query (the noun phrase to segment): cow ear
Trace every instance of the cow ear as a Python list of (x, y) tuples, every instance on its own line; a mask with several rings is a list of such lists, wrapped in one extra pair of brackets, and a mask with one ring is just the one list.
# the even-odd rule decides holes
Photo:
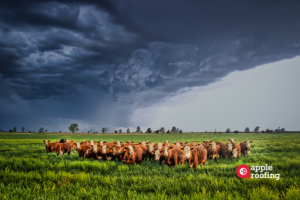
[(227, 140), (230, 141), (230, 139)]
[(249, 142), (252, 143), (252, 141)]
[(212, 141), (209, 142), (212, 143)]
[(45, 140), (42, 141), (45, 143)]
[(205, 143), (205, 141), (202, 142)]
[(190, 151), (194, 150), (196, 148), (191, 148)]

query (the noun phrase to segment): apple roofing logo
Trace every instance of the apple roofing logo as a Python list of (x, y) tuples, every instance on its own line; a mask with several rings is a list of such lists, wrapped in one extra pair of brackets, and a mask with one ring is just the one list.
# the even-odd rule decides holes
[(241, 178), (250, 178), (250, 168), (246, 165), (241, 165), (237, 168), (236, 172), (238, 177)]

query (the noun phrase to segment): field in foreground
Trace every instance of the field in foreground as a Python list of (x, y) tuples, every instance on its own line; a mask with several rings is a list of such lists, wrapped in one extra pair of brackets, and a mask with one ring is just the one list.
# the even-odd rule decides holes
[[(95, 134), (75, 135), (27, 134), (15, 134), (1, 133), (0, 138), (0, 200), (7, 199), (111, 199), (231, 199), (300, 199), (300, 134), (193, 134), (171, 135), (108, 135)], [(228, 138), (235, 138), (238, 143), (247, 140), (252, 140), (250, 157), (242, 157), (243, 164), (250, 166), (262, 166), (267, 164), (274, 167), (270, 173), (280, 174), (280, 179), (239, 179), (236, 174), (236, 168), (241, 164), (236, 160), (228, 160), (208, 161), (205, 170), (198, 166), (196, 173), (185, 164), (171, 169), (165, 165), (161, 166), (155, 162), (145, 161), (141, 165), (129, 166), (117, 161), (96, 161), (79, 159), (77, 152), (72, 152), (72, 156), (57, 157), (56, 153), (47, 154), (43, 142), (44, 138), (53, 142), (62, 138), (73, 139), (77, 141), (92, 140), (119, 141), (132, 140), (136, 142), (146, 140), (153, 142), (162, 142), (167, 139), (172, 143), (178, 141), (200, 142), (207, 140), (226, 142)]]

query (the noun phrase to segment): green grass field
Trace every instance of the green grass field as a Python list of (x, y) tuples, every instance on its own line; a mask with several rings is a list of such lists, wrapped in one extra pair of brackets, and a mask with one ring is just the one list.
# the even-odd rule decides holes
[[(300, 199), (300, 134), (181, 134), (117, 135), (87, 134), (64, 135), (46, 134), (22, 134), (0, 133), (0, 199), (66, 199), (70, 200), (77, 199), (200, 199), (294, 199)], [(187, 164), (170, 168), (165, 165), (161, 166), (156, 162), (145, 161), (140, 165), (129, 166), (117, 161), (100, 161), (79, 159), (77, 152), (72, 152), (71, 156), (58, 157), (55, 152), (47, 154), (43, 140), (49, 139), (53, 142), (63, 138), (79, 141), (90, 140), (119, 141), (132, 140), (136, 142), (146, 140), (153, 142), (161, 142), (168, 140), (172, 143), (178, 141), (200, 142), (207, 140), (226, 142), (228, 138), (234, 138), (239, 143), (245, 140), (252, 140), (250, 157), (241, 157), (242, 162), (248, 166), (257, 165), (262, 166), (266, 164), (273, 166), (271, 173), (280, 174), (280, 179), (241, 179), (236, 176), (236, 169), (240, 164), (238, 160), (228, 160), (208, 161), (204, 170), (199, 165), (195, 173)]]

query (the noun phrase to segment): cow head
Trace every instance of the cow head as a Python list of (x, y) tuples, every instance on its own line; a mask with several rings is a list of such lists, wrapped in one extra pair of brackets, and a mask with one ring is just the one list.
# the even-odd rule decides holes
[(94, 153), (97, 153), (98, 152), (97, 147), (97, 145), (93, 145), (93, 149), (92, 149)]
[(248, 140), (243, 142), (246, 144), (247, 149), (250, 148), (250, 143), (251, 143), (253, 142)]
[(235, 141), (235, 139), (229, 139), (227, 140), (231, 143), (234, 143)]
[(106, 154), (107, 153), (107, 149), (106, 145), (103, 145), (102, 148), (102, 154)]
[(146, 142), (144, 140), (141, 144), (145, 146), (146, 146)]
[(168, 155), (168, 147), (166, 147), (168, 146), (164, 147), (164, 156), (167, 157)]
[(177, 142), (175, 144), (176, 147), (180, 146), (180, 144), (181, 143)]
[(161, 149), (162, 147), (162, 143), (158, 143), (157, 145), (158, 149)]
[(150, 152), (150, 153), (154, 150), (153, 143), (150, 143), (148, 148), (148, 152)]
[(129, 151), (129, 155), (134, 155), (133, 147), (130, 145), (128, 147)]
[(78, 150), (80, 147), (80, 142), (77, 142), (76, 145), (76, 149), (74, 150)]
[(117, 141), (116, 144), (116, 146), (120, 147), (121, 145), (120, 141)]
[(170, 142), (167, 140), (166, 139), (165, 144), (168, 144)]
[(120, 153), (120, 151), (121, 147), (113, 146), (112, 151), (114, 156), (115, 155)]
[(50, 141), (51, 140), (43, 140), (44, 144), (47, 146)]
[(157, 150), (155, 152), (155, 160), (158, 161), (159, 161), (160, 157), (160, 152), (161, 151)]
[(94, 141), (92, 139), (90, 142), (91, 147), (92, 146), (94, 145)]
[(212, 141), (206, 140), (207, 141), (203, 141), (203, 145), (206, 149), (210, 147), (209, 146)]
[(232, 152), (232, 144), (230, 143), (226, 145), (227, 148), (229, 152)]
[(57, 155), (61, 157), (64, 155), (63, 152), (64, 151), (60, 151), (56, 153), (58, 154)]
[(216, 143), (214, 142), (211, 143), (212, 151), (214, 152), (216, 149)]
[(190, 146), (185, 146), (183, 150), (184, 150), (184, 155), (185, 159), (189, 159), (190, 157), (190, 153), (191, 149)]
[(232, 153), (232, 157), (235, 158), (237, 158), (237, 150), (235, 149), (233, 149)]
[(102, 146), (103, 145), (103, 141), (100, 141), (99, 144), (100, 145)]
[(66, 143), (69, 143), (69, 139), (66, 139)]

